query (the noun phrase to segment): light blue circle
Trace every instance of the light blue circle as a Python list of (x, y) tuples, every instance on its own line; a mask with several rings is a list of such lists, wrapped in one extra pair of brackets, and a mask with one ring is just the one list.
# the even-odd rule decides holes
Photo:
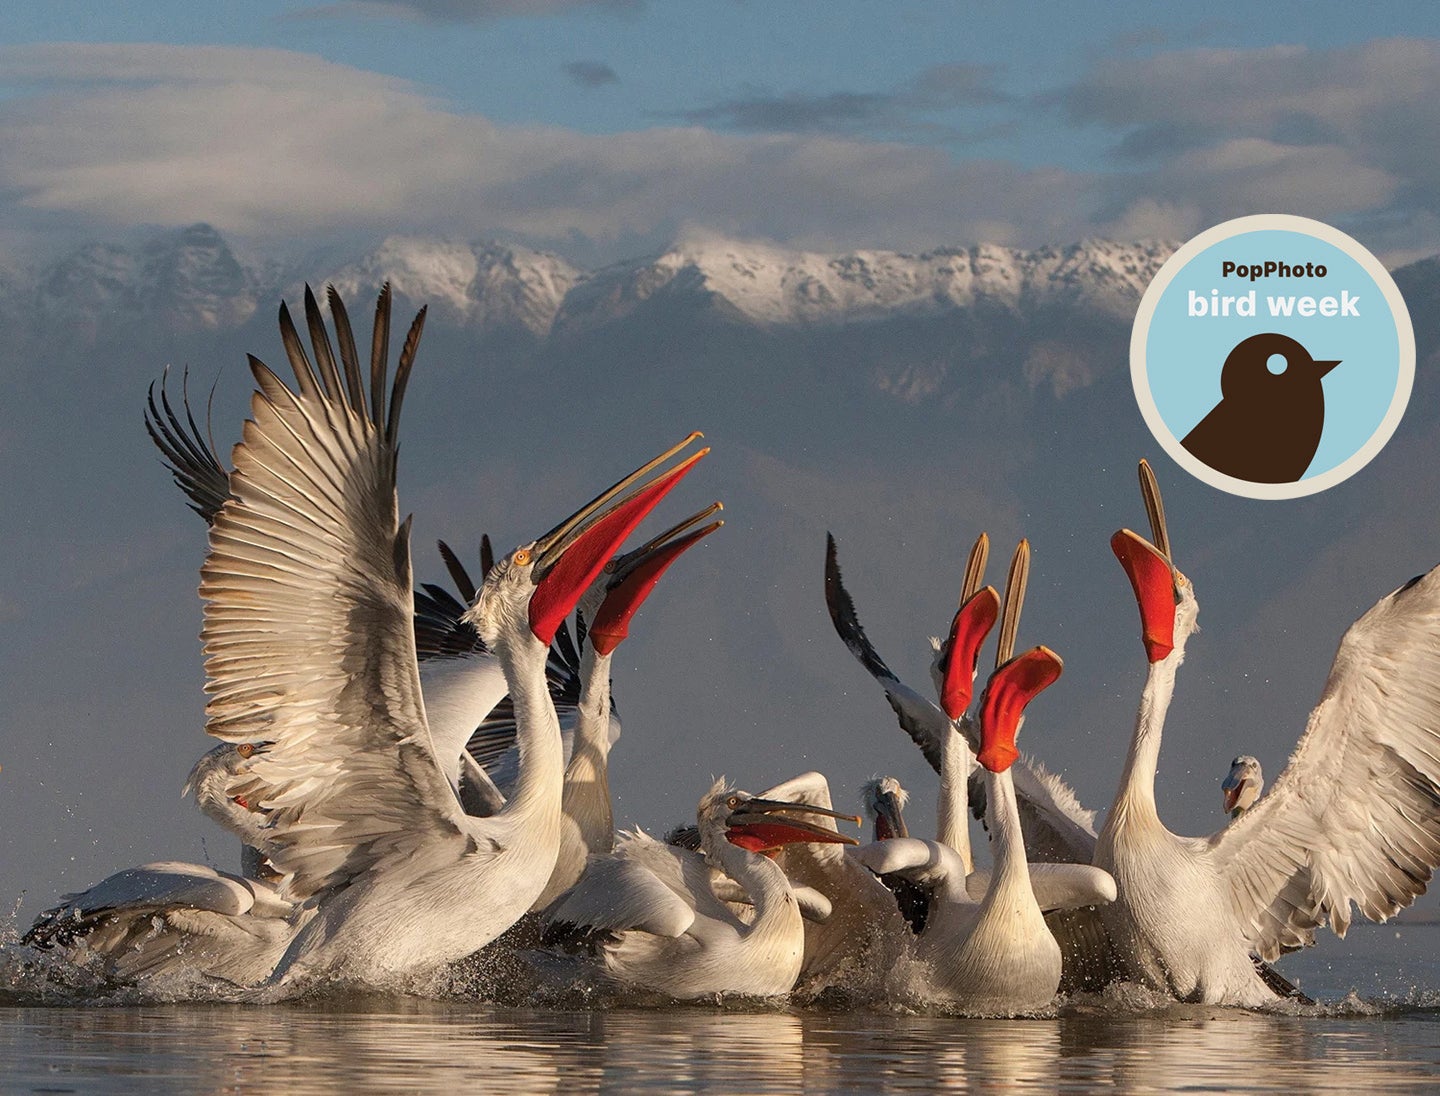
[[(1294, 498), (1324, 490), (1353, 475), (1378, 453), (1399, 425), (1413, 386), (1415, 355), (1413, 328), (1403, 299), (1384, 265), (1353, 239), (1323, 222), (1282, 214), (1247, 216), (1212, 227), (1186, 243), (1164, 264), (1141, 299), (1131, 337), (1131, 369), (1137, 402), (1152, 433), (1174, 460), (1198, 478), (1227, 492), (1264, 499)], [(1219, 472), (1186, 450), (1181, 441), (1221, 400), (1220, 379), (1226, 357), (1241, 341), (1269, 331), (1297, 340), (1317, 362), (1339, 362), (1323, 375), (1325, 425), (1315, 455), (1299, 480), (1279, 483), (1251, 482)]]

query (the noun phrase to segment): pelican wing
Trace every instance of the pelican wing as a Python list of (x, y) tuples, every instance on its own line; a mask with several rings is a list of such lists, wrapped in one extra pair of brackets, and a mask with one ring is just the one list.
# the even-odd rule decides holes
[(672, 848), (638, 833), (625, 836), (611, 857), (592, 857), (582, 878), (544, 913), (547, 926), (571, 926), (585, 934), (637, 930), (665, 937), (679, 937), (689, 930), (696, 918), (695, 892), (689, 880), (681, 857), (693, 858), (708, 891), (708, 870), (699, 854)]
[(1440, 571), (1439, 567), (1385, 597), (1351, 626), (1342, 640), (1320, 700), (1284, 773), (1252, 809), (1208, 841), (1228, 889), (1230, 903), (1255, 950), (1266, 960), (1313, 941), (1313, 929), (1326, 922), (1342, 937), (1350, 924), (1352, 903), (1367, 919), (1384, 920), (1423, 893), (1440, 856)]
[(258, 387), (228, 482), (232, 496), (216, 515), (200, 583), (205, 610), (202, 634), (208, 678), (207, 732), (229, 742), (269, 742), (252, 767), (275, 833), (277, 867), (294, 874), (287, 885), (288, 896), (301, 899), (347, 882), (383, 858), (399, 862), (438, 834), (461, 840), (459, 805), (435, 758), (422, 702), (414, 644), (408, 521), (398, 521), (395, 481), (397, 419), (425, 313), (418, 314), (404, 345), (386, 407), (389, 287), (377, 304), (369, 406), (343, 305), (330, 293), (345, 374), (342, 379), (314, 297), (306, 290), (306, 316), (318, 365), (312, 367), (283, 304), (280, 325), (299, 391), (292, 391), (259, 360), (250, 359)]
[(957, 853), (942, 843), (912, 838), (891, 838), (845, 849), (846, 854), (856, 859), (877, 876), (897, 874), (922, 885), (931, 887), (949, 883), (958, 885), (963, 889), (966, 876), (963, 863)]
[(149, 391), (144, 421), (149, 436), (160, 451), (175, 482), (189, 499), (189, 507), (209, 524), (213, 524), (216, 515), (230, 496), (228, 474), (221, 464), (212, 444), (201, 434), (188, 401), (188, 370), (182, 380), (182, 406), (184, 410), (183, 422), (169, 400), (166, 386), (169, 368), (161, 378), (160, 400), (157, 406), (153, 381)]

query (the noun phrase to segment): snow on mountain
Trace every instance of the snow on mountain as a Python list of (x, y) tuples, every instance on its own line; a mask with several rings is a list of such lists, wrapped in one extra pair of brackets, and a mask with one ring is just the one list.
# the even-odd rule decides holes
[(986, 304), (1014, 311), (1055, 305), (1092, 308), (1119, 319), (1127, 319), (1148, 282), (1175, 248), (1169, 243), (1120, 244), (1099, 240), (1027, 252), (995, 245), (947, 248), (915, 255), (870, 249), (834, 255), (696, 234), (656, 258), (613, 266), (595, 274), (567, 296), (555, 326), (574, 332), (627, 315), (653, 301), (685, 298), (696, 304), (708, 304), (737, 319), (763, 325), (844, 323), (900, 314), (922, 315)]
[(428, 303), (435, 314), (455, 323), (489, 330), (518, 326), (538, 337), (546, 336), (564, 297), (583, 276), (579, 270), (556, 256), (519, 247), (410, 237), (392, 236), (371, 252), (320, 281), (333, 284), (345, 299), (372, 295), (387, 278), (395, 291), (417, 306)]
[(255, 310), (259, 299), (256, 280), (240, 263), (216, 229), (202, 224), (153, 238), (138, 250), (107, 244), (91, 244), (62, 259), (36, 280), (40, 315), (73, 325), (90, 326), (107, 319), (159, 318), (170, 330), (226, 329), (243, 324)]

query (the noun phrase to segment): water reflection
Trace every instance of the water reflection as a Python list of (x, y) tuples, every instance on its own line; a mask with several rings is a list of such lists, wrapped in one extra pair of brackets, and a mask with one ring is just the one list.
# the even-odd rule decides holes
[(819, 1092), (871, 1087), (886, 1091), (1088, 1091), (1105, 1085), (1121, 1091), (1225, 1090), (1325, 1092), (1435, 1085), (1440, 1078), (1437, 1013), (1416, 1010), (1387, 1017), (1287, 1017), (1188, 1006), (1129, 1016), (1099, 1009), (1072, 1009), (1051, 1020), (1000, 1021), (886, 1014), (682, 1009), (548, 1012), (447, 1001), (359, 998), (298, 1006), (188, 1005), (108, 1008), (0, 1009), (0, 1091), (290, 1092), (489, 1092), (585, 1094), (603, 1092)]

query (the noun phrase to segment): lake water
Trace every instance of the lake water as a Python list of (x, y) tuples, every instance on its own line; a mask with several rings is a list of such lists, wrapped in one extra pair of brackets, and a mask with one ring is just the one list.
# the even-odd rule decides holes
[(0, 1093), (233, 1092), (237, 1093), (502, 1092), (533, 1093), (645, 1092), (1020, 1091), (1223, 1092), (1227, 1091), (1342, 1092), (1440, 1089), (1440, 926), (1364, 926), (1282, 964), (1320, 1004), (1274, 1014), (1161, 1002), (1129, 986), (1100, 998), (1063, 1002), (1053, 1017), (1025, 1020), (982, 1020), (871, 1009), (836, 1010), (775, 1005), (634, 1007), (585, 1010), (514, 1008), (465, 999), (358, 995), (277, 1005), (191, 1002), (98, 1004), (89, 990), (49, 991), (44, 1004), (23, 984), (0, 989)]

